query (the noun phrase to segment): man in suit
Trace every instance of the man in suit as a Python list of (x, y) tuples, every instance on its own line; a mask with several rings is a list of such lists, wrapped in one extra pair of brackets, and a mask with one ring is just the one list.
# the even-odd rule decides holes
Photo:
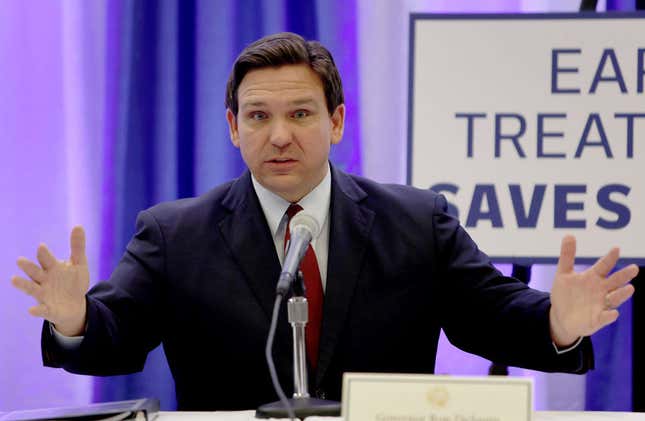
[[(29, 313), (45, 319), (42, 336), (44, 364), (77, 373), (109, 375), (141, 371), (148, 352), (162, 342), (175, 382), (180, 410), (247, 409), (275, 399), (263, 354), (291, 211), (301, 209), (316, 219), (322, 230), (312, 243), (307, 293), (313, 306), (308, 358), (310, 389), (319, 398), (340, 399), (342, 372), (351, 371), (432, 373), (440, 328), (458, 347), (498, 362), (541, 370), (582, 373), (594, 366), (589, 335), (618, 318), (617, 308), (634, 293), (629, 281), (638, 271), (634, 265), (608, 275), (619, 256), (615, 248), (584, 273), (574, 273), (575, 238), (565, 237), (551, 295), (533, 290), (517, 280), (500, 275), (455, 219), (446, 214), (446, 200), (431, 191), (396, 185), (384, 185), (339, 171), (328, 162), (330, 147), (342, 139), (345, 115), (341, 81), (330, 53), (317, 42), (308, 42), (294, 34), (276, 34), (252, 43), (237, 57), (227, 86), (226, 115), (233, 144), (239, 148), (249, 169), (240, 178), (219, 186), (199, 197), (161, 204), (139, 213), (136, 232), (111, 278), (87, 291), (89, 283), (83, 229), (77, 226), (72, 232), (70, 261), (58, 261), (43, 244), (37, 249), (38, 264), (20, 257), (18, 264), (28, 277), (13, 276), (12, 283), (38, 301)], [(291, 385), (291, 336), (284, 310), (279, 319), (274, 351), (278, 375), (283, 385)]]

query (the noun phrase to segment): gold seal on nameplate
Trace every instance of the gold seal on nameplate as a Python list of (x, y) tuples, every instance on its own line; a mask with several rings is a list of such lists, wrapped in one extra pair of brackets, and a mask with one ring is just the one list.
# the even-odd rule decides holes
[(429, 404), (434, 407), (439, 408), (445, 408), (450, 398), (449, 393), (446, 387), (442, 386), (435, 386), (429, 388), (426, 393), (426, 399)]

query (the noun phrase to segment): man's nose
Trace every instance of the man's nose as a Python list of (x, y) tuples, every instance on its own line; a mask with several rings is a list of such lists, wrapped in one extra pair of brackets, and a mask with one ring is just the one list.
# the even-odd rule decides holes
[(290, 127), (289, 122), (282, 119), (274, 119), (272, 123), (270, 135), (270, 140), (271, 144), (279, 148), (283, 148), (292, 142), (292, 133)]

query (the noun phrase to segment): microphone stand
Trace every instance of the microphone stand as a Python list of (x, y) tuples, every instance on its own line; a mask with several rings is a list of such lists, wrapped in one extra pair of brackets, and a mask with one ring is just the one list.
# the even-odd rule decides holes
[[(288, 301), (288, 321), (292, 325), (293, 339), (293, 351), (294, 391), (293, 398), (288, 400), (296, 417), (300, 419), (304, 419), (309, 416), (326, 416), (335, 417), (340, 416), (341, 406), (339, 402), (311, 398), (308, 392), (308, 383), (306, 354), (305, 327), (308, 320), (308, 303), (306, 298), (302, 272), (299, 271), (292, 289), (293, 295)], [(280, 400), (259, 407), (256, 411), (255, 418), (288, 418), (288, 411)]]

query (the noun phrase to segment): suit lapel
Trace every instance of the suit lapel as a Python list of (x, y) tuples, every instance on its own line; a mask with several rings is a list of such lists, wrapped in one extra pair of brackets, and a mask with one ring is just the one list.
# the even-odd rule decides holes
[(253, 293), (269, 319), (271, 318), (272, 310), (276, 294), (275, 289), (280, 270), (280, 264), (275, 251), (275, 246), (261, 207), (251, 182), (250, 174), (247, 170), (240, 178), (235, 181), (222, 203), (231, 213), (218, 224), (222, 236), (242, 271)]
[[(349, 176), (332, 167), (332, 181), (328, 267), (319, 352), (319, 358), (315, 384), (320, 384), (329, 366), (340, 334), (343, 329), (358, 278), (370, 229), (374, 218), (374, 212), (359, 204), (367, 195)], [(249, 171), (235, 181), (222, 203), (231, 213), (219, 223), (219, 230), (245, 277), (253, 294), (270, 320), (275, 297), (275, 287), (280, 271), (280, 265), (270, 231), (258, 199), (252, 185)], [(291, 333), (289, 323), (278, 323), (277, 337), (284, 343), (290, 343)]]
[(366, 197), (366, 193), (347, 175), (337, 170), (332, 167), (332, 190), (331, 195), (329, 250), (328, 267), (321, 334), (319, 349), (319, 358), (316, 376), (316, 385), (320, 384), (330, 363), (340, 334), (343, 329), (362, 263), (369, 232), (371, 228), (374, 216), (374, 212), (358, 203)]

